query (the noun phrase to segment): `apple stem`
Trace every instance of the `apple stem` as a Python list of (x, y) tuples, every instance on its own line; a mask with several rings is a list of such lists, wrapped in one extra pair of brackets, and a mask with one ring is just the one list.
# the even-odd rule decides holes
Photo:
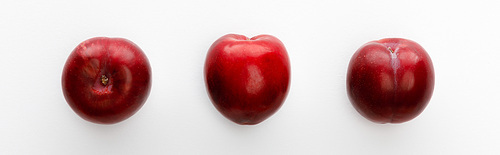
[(391, 47), (388, 47), (388, 49), (391, 53), (395, 53), (394, 52)]
[(104, 75), (102, 75), (101, 78), (101, 83), (105, 86), (106, 86), (109, 80), (109, 78), (108, 78)]

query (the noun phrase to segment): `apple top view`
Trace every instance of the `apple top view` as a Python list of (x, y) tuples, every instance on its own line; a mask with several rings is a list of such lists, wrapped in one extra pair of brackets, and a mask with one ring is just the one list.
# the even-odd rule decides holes
[(151, 68), (148, 59), (142, 50), (132, 42), (122, 38), (109, 38), (100, 37), (89, 39), (79, 44), (69, 56), (64, 67), (62, 78), (62, 87), (65, 98), (67, 102), (76, 113), (84, 119), (94, 123), (105, 124), (111, 124), (120, 122), (130, 117), (140, 109), (148, 97), (151, 87)]
[(347, 75), (347, 94), (352, 104), (359, 113), (366, 118), (374, 122), (381, 123), (400, 123), (408, 121), (418, 116), (424, 110), (431, 98), (434, 87), (434, 71), (431, 59), (425, 50), (417, 43), (409, 40), (398, 38), (389, 38), (367, 43), (357, 50), (350, 60)]
[(257, 124), (265, 120), (276, 112), (282, 105), (287, 95), (290, 81), (290, 64), (287, 52), (282, 42), (273, 36), (267, 35), (261, 35), (251, 38), (241, 35), (230, 34), (223, 36), (213, 43), (208, 52), (206, 58), (204, 73), (207, 90), (212, 101), (217, 110), (228, 119), (238, 124), (245, 125), (252, 125)]

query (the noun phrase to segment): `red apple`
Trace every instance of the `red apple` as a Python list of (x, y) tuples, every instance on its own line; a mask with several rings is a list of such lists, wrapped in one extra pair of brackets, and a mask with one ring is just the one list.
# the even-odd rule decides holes
[(361, 115), (370, 120), (377, 123), (400, 123), (408, 121), (418, 116), (424, 110), (431, 98), (434, 87), (434, 71), (431, 59), (425, 50), (417, 43), (409, 40), (398, 38), (389, 38), (376, 41), (368, 42), (355, 52), (350, 61), (347, 74), (347, 94), (352, 104)]
[(62, 88), (66, 101), (75, 112), (84, 119), (94, 123), (105, 124), (113, 124), (127, 119), (139, 110), (145, 102), (149, 94), (151, 87), (151, 68), (147, 57), (139, 47), (130, 41), (122, 38), (111, 38), (99, 37), (87, 40), (79, 44), (70, 55), (65, 64), (62, 76)]
[(228, 34), (215, 41), (208, 51), (205, 64), (204, 73), (207, 90), (213, 104), (220, 113), (230, 120), (238, 124), (245, 125), (252, 125), (260, 123), (275, 113), (282, 105), (287, 95), (290, 81), (290, 65), (287, 52), (282, 42), (275, 37), (268, 35), (261, 35), (250, 38), (242, 35)]

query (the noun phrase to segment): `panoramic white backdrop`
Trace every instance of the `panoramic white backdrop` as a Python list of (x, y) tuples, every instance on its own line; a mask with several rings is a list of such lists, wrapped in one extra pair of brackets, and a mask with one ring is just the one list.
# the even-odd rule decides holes
[[(500, 154), (500, 1), (475, 0), (466, 2), (425, 0), (417, 1), (384, 0), (380, 1), (324, 0), (295, 1), (283, 0), (276, 1), (264, 0), (239, 1), (225, 0), (109, 1), (92, 0), (78, 1), (23, 1), (0, 1), (0, 154)], [(266, 121), (255, 126), (243, 126), (237, 125), (224, 118), (213, 106), (206, 92), (203, 77), (203, 66), (207, 50), (216, 39), (228, 33), (244, 34), (250, 37), (260, 34), (270, 34), (279, 38), (285, 45), (290, 56), (292, 72), (290, 92), (282, 108)], [(99, 36), (127, 38), (137, 44), (147, 55), (152, 66), (153, 84), (151, 93), (145, 105), (131, 118), (115, 125), (99, 125), (85, 121), (73, 112), (64, 99), (61, 87), (61, 77), (63, 66), (71, 51), (82, 41)], [(436, 82), (433, 97), (424, 112), (414, 120), (401, 124), (374, 124), (358, 114), (347, 98), (345, 84), (347, 66), (351, 56), (363, 43), (389, 37), (401, 37), (416, 41), (427, 50), (434, 64)]]

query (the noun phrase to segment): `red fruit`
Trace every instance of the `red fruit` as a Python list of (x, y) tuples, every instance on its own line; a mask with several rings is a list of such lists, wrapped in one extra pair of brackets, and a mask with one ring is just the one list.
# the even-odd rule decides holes
[(252, 38), (248, 38), (242, 35), (230, 34), (222, 37), (213, 43), (208, 52), (206, 59), (204, 71), (207, 90), (212, 101), (217, 110), (222, 113), (225, 117), (238, 124), (245, 125), (253, 125), (262, 122), (276, 112), (282, 105), (287, 95), (290, 81), (290, 65), (287, 52), (281, 41), (274, 37), (269, 35), (260, 35)]
[(78, 45), (70, 55), (64, 67), (62, 78), (62, 88), (66, 101), (75, 112), (84, 119), (94, 123), (107, 124), (113, 124), (127, 119), (139, 110), (145, 102), (149, 94), (151, 87), (151, 68), (147, 57), (139, 47), (130, 41), (120, 38), (109, 38), (99, 37), (87, 40)]
[(398, 38), (390, 38), (367, 43), (357, 50), (350, 60), (347, 76), (347, 94), (352, 104), (361, 115), (370, 120), (377, 123), (400, 123), (408, 121), (418, 116), (424, 110), (431, 98), (434, 87), (434, 71), (431, 59), (424, 49), (417, 43), (409, 40)]

